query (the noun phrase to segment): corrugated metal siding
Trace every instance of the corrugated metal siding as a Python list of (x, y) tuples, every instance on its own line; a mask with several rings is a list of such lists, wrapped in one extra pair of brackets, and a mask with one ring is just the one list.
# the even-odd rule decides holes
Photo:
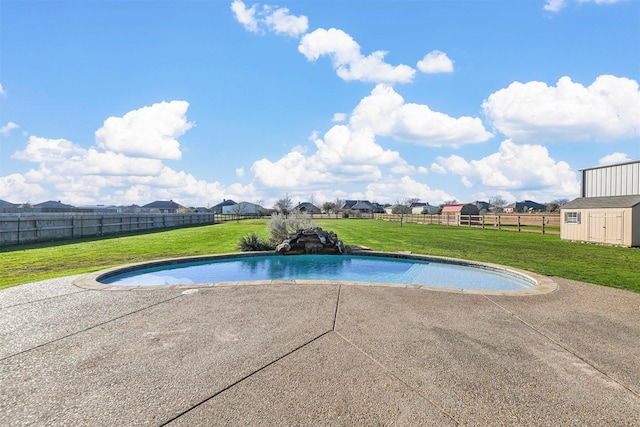
[(640, 195), (640, 161), (637, 162), (615, 165), (600, 168), (586, 169), (582, 171), (583, 189), (583, 197), (603, 197), (633, 195)]

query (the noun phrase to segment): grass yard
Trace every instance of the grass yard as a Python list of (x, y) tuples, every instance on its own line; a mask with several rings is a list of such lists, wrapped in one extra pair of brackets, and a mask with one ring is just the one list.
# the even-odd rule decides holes
[[(496, 263), (524, 269), (540, 274), (560, 277), (640, 292), (640, 249), (583, 244), (561, 241), (559, 236), (408, 223), (402, 224), (378, 220), (337, 219), (333, 220), (315, 220), (323, 229), (334, 231), (346, 245), (362, 245), (378, 251), (390, 251), (407, 250), (415, 253), (458, 258)], [(84, 273), (122, 264), (172, 257), (235, 252), (240, 238), (254, 231), (267, 239), (267, 220), (246, 220), (214, 225), (127, 236), (0, 248), (0, 288), (61, 276)]]

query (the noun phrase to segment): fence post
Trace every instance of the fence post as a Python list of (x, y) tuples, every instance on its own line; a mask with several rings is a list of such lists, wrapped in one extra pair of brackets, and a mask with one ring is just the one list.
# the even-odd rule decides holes
[(485, 229), (485, 215), (482, 215), (482, 229)]
[(545, 218), (543, 214), (542, 218), (541, 233), (541, 234), (545, 234)]
[(520, 232), (521, 230), (521, 222), (520, 220), (521, 218), (519, 214), (517, 217), (517, 231)]
[(498, 227), (498, 230), (501, 230), (501, 215), (498, 215), (498, 219), (497, 223)]

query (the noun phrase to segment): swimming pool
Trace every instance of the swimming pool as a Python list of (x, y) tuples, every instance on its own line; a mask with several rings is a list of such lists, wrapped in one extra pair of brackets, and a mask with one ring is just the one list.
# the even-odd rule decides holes
[(359, 284), (390, 284), (471, 290), (508, 291), (524, 290), (532, 288), (538, 282), (529, 276), (509, 269), (455, 260), (436, 259), (431, 257), (373, 253), (364, 255), (292, 255), (288, 256), (266, 255), (243, 255), (177, 260), (146, 264), (111, 270), (95, 277), (98, 282), (107, 286), (130, 287), (154, 287), (219, 283), (233, 283), (285, 281), (345, 282)]

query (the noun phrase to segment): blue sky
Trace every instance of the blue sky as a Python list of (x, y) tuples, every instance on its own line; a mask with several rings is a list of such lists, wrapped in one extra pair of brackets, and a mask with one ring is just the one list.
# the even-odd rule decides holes
[(16, 203), (56, 200), (75, 205), (125, 205), (172, 199), (186, 206), (211, 206), (225, 199), (257, 202), (268, 208), (287, 194), (294, 202), (360, 198), (388, 204), (414, 197), (434, 205), (451, 200), (467, 202), (500, 196), (508, 202), (530, 199), (542, 202), (579, 196), (579, 168), (640, 159), (640, 0), (563, 0), (287, 1), (268, 3), (193, 0), (87, 1), (0, 1), (0, 199)]

